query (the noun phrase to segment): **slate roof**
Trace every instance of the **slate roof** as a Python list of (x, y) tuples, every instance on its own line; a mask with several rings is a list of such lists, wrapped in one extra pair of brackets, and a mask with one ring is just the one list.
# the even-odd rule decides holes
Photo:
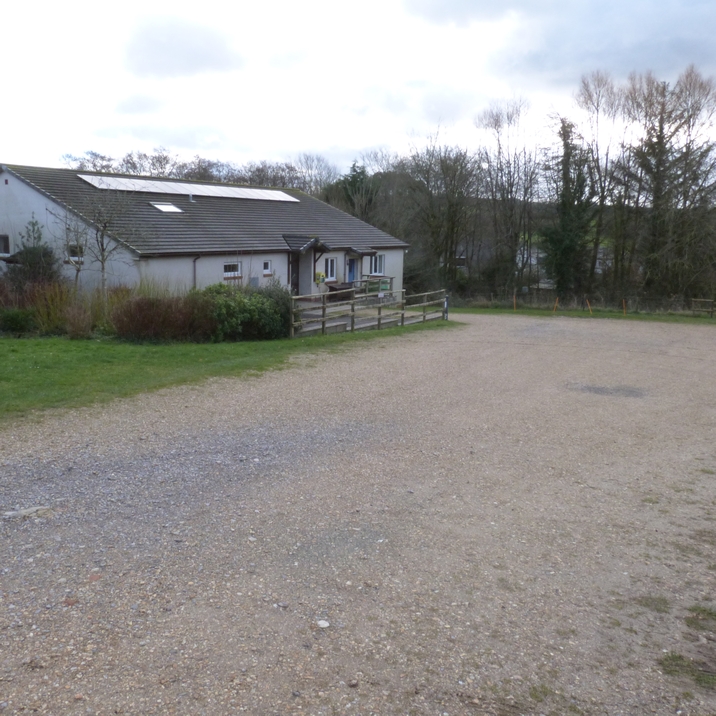
[[(369, 254), (377, 249), (406, 248), (408, 244), (298, 190), (279, 189), (299, 201), (278, 201), (159, 193), (112, 191), (96, 187), (80, 178), (78, 174), (119, 177), (126, 175), (12, 165), (0, 165), (0, 173), (7, 171), (70, 211), (95, 224), (100, 214), (112, 214), (111, 233), (142, 257), (183, 255), (298, 251), (313, 239), (318, 239), (322, 245), (333, 250), (353, 249)], [(162, 213), (151, 202), (172, 202), (182, 213)], [(185, 183), (213, 185), (192, 180)]]

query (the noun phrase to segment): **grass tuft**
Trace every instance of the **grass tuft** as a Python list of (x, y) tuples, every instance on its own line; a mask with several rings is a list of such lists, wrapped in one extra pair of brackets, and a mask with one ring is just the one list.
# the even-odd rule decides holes
[(712, 689), (716, 688), (716, 674), (706, 667), (706, 665), (674, 652), (669, 652), (658, 661), (665, 674), (673, 676), (684, 676), (692, 678), (695, 683), (703, 688)]
[(686, 625), (696, 630), (707, 630), (709, 631), (716, 630), (716, 611), (707, 607), (700, 605), (695, 605), (689, 608), (690, 615), (685, 618)]
[(655, 612), (660, 613), (668, 613), (670, 609), (669, 601), (666, 597), (660, 596), (646, 596), (635, 599), (636, 604)]

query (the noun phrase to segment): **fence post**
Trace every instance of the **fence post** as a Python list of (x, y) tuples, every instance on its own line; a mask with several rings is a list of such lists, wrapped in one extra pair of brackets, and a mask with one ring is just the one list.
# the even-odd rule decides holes
[(448, 321), (449, 303), (449, 296), (447, 292), (445, 292), (444, 301), (443, 319)]
[(401, 326), (405, 326), (405, 289), (401, 289)]
[(351, 332), (355, 332), (355, 291), (353, 297), (351, 301), (351, 309), (350, 324), (350, 328)]
[(295, 301), (294, 297), (291, 297), (290, 326), (290, 338), (294, 338), (295, 330), (294, 331), (295, 313)]
[(377, 327), (379, 331), (381, 328), (382, 318), (382, 304), (378, 304), (378, 318)]
[(427, 302), (427, 293), (424, 298), (423, 313), (423, 322), (426, 322)]
[(321, 293), (322, 303), (322, 335), (325, 335), (326, 331), (326, 293)]

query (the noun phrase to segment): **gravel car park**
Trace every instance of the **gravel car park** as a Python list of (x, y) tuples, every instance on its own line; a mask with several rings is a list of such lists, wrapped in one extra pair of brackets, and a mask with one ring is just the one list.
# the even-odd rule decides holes
[(0, 714), (440, 714), (711, 714), (716, 712), (716, 432), (715, 329), (709, 325), (463, 314), (458, 328), (371, 340), (338, 352), (303, 356), (287, 369), (248, 379), (220, 379), (78, 410), (50, 412), (3, 427), (0, 456)]

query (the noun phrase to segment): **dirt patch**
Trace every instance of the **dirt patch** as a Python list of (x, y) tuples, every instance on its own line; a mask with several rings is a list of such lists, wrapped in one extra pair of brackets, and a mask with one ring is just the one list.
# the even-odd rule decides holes
[(515, 714), (709, 714), (714, 712), (716, 533), (714, 333), (710, 327), (494, 316), (462, 317), (464, 329), (380, 340), (250, 380), (218, 380), (4, 428), (0, 460), (0, 521), (0, 712), (63, 714)]

